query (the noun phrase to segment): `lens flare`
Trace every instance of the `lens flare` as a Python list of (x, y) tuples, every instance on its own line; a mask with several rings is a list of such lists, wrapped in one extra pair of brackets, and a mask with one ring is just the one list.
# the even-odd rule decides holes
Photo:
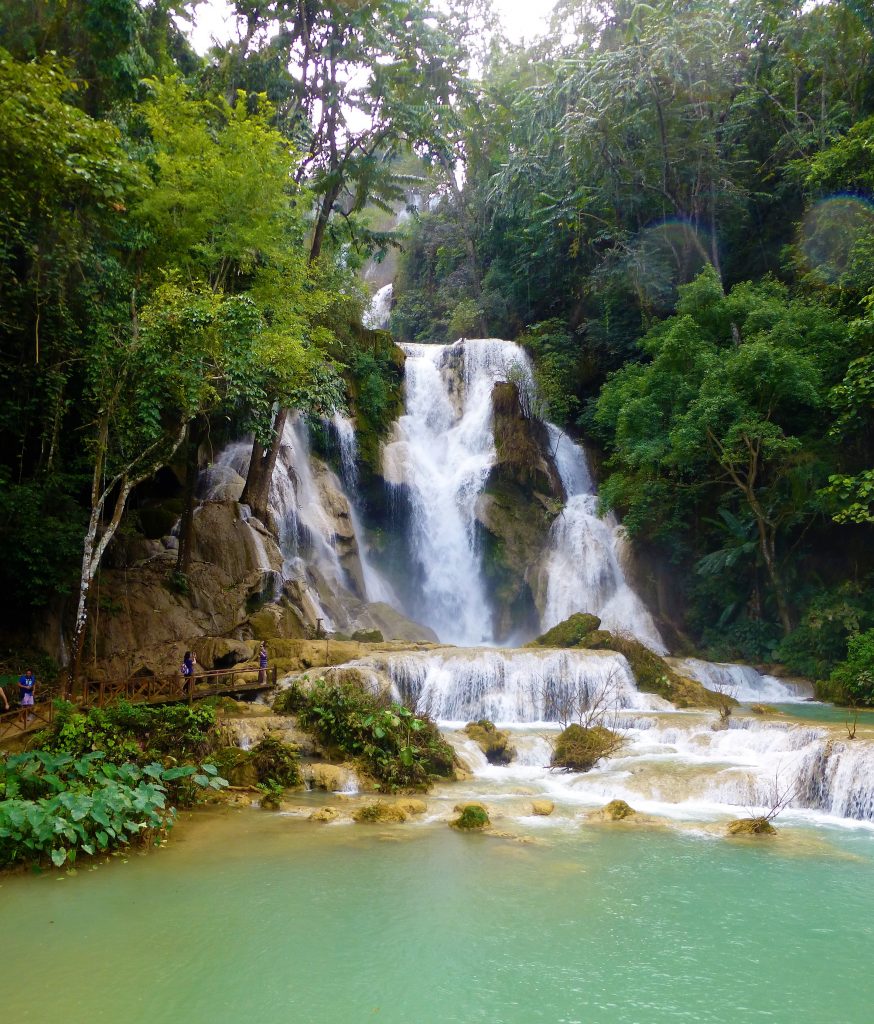
[(870, 201), (858, 196), (843, 194), (825, 198), (814, 204), (805, 214), (800, 227), (800, 245), (809, 269), (827, 284), (852, 284), (854, 256), (860, 243), (874, 238), (874, 206)]
[(637, 288), (653, 308), (668, 310), (675, 304), (677, 286), (692, 280), (709, 261), (711, 235), (679, 217), (653, 223), (641, 231), (628, 256), (628, 268)]

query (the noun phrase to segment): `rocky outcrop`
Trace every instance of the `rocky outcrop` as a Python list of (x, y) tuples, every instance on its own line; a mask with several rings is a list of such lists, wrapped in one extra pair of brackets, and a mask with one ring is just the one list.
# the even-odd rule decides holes
[(510, 742), (510, 735), (507, 731), (498, 730), (491, 721), (484, 719), (479, 721), (468, 723), (464, 729), (465, 734), (480, 747), (489, 763), (495, 765), (507, 765), (516, 757), (516, 751)]
[(483, 532), (484, 574), (490, 586), (496, 608), (495, 636), (506, 639), (515, 627), (535, 627), (538, 620), (533, 594), (535, 567), (539, 556), (546, 546), (552, 521), (564, 498), (563, 488), (549, 448), (547, 432), (542, 422), (524, 413), (517, 386), (512, 383), (498, 383), (492, 391), (493, 419), (496, 459), (476, 506), (477, 520)]

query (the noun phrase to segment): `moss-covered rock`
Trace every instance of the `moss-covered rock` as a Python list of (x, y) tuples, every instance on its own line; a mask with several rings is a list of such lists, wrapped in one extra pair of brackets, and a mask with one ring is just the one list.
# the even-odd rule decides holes
[(536, 816), (549, 816), (553, 813), (555, 806), (553, 801), (545, 799), (541, 799), (532, 801), (532, 814)]
[(710, 691), (697, 681), (679, 674), (662, 658), (636, 639), (601, 630), (597, 630), (588, 634), (577, 646), (589, 649), (611, 650), (623, 655), (629, 663), (639, 690), (654, 693), (670, 701), (679, 707), (706, 707), (720, 709), (727, 706), (737, 706), (737, 701), (726, 695)]
[(564, 648), (580, 646), (582, 641), (600, 628), (601, 621), (598, 616), (588, 613), (576, 613), (535, 639), (529, 646)]
[(596, 726), (588, 728), (575, 724), (570, 724), (557, 738), (551, 761), (551, 767), (568, 771), (583, 772), (590, 770), (601, 758), (610, 756), (618, 750), (622, 743), (621, 737), (616, 733), (602, 726)]
[(355, 821), (361, 823), (401, 823), (409, 820), (409, 814), (400, 803), (391, 803), (378, 801), (374, 803), (365, 805), (356, 810), (352, 816)]
[(231, 786), (244, 787), (255, 787), (259, 782), (257, 770), (250, 752), (242, 750), (241, 748), (228, 746), (219, 749), (210, 756), (210, 760), (215, 764), (219, 775), (227, 779)]
[(750, 704), (750, 712), (757, 715), (764, 715), (777, 713), (777, 709), (770, 705), (759, 703)]
[(727, 828), (728, 836), (765, 836), (776, 835), (777, 831), (766, 817), (762, 816), (734, 820), (728, 823)]
[(329, 823), (335, 821), (340, 816), (340, 812), (335, 808), (331, 806), (324, 806), (312, 812), (309, 817), (309, 821), (324, 823)]
[(321, 789), (331, 792), (337, 792), (346, 788), (349, 781), (349, 770), (345, 767), (328, 763), (317, 762), (308, 766), (307, 775), (314, 788)]
[(510, 733), (498, 729), (491, 721), (484, 719), (479, 721), (468, 723), (463, 730), (481, 749), (489, 762), (494, 765), (507, 765), (516, 757), (516, 750), (510, 743)]
[(478, 803), (469, 803), (462, 805), (457, 805), (455, 809), (459, 812), (459, 817), (450, 823), (452, 827), (461, 830), (470, 831), (481, 830), (490, 826), (490, 818), (484, 806)]
[(605, 819), (617, 821), (626, 819), (633, 816), (637, 813), (633, 808), (624, 801), (619, 799), (611, 800), (601, 811)]

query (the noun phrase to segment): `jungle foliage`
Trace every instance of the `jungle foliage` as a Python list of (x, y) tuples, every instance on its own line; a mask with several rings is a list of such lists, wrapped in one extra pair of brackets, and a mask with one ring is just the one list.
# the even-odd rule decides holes
[(874, 24), (858, 4), (761, 0), (634, 3), (617, 0), (561, 0), (545, 37), (524, 48), (495, 41), (484, 69), (480, 102), (466, 120), (464, 185), (447, 176), (435, 179), (424, 213), (414, 220), (396, 288), (393, 328), (403, 339), (447, 341), (461, 334), (517, 338), (533, 357), (544, 415), (584, 437), (599, 459), (603, 508), (618, 511), (646, 564), (676, 581), (675, 643), (725, 659), (781, 660), (793, 670), (825, 679), (847, 653), (847, 639), (870, 628), (874, 614), (874, 467)]

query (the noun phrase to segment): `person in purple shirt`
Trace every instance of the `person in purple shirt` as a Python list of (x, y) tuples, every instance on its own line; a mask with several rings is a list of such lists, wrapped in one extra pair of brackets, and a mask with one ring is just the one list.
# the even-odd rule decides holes
[(266, 677), (268, 660), (267, 643), (266, 641), (262, 641), (259, 651), (259, 670), (258, 681), (260, 685), (264, 685), (266, 682)]
[(28, 709), (34, 705), (35, 678), (31, 669), (27, 669), (23, 675), (18, 680), (22, 728), (27, 724)]

